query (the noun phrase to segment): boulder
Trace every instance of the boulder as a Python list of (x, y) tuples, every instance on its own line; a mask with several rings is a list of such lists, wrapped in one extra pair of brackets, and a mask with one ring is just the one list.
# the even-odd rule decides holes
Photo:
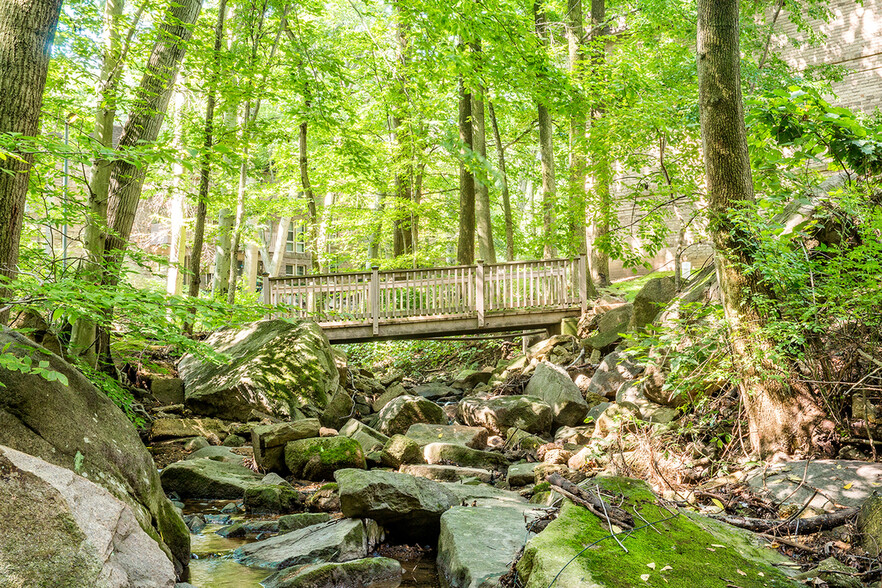
[(331, 480), (335, 471), (346, 468), (366, 468), (366, 463), (362, 449), (358, 442), (345, 436), (304, 439), (290, 442), (285, 447), (285, 462), (289, 471), (298, 479), (317, 480)]
[(533, 483), (535, 478), (535, 469), (540, 464), (534, 463), (526, 463), (511, 464), (508, 469), (507, 476), (507, 482), (510, 487), (516, 487), (525, 486)]
[(450, 464), (465, 467), (471, 467), (488, 470), (504, 470), (508, 465), (508, 461), (502, 454), (493, 452), (476, 450), (460, 445), (448, 443), (434, 443), (424, 446), (423, 455), (427, 464)]
[(181, 404), (184, 402), (184, 386), (183, 381), (179, 378), (166, 378), (154, 377), (151, 382), (150, 388), (153, 395), (159, 402), (170, 405)]
[(78, 371), (56, 355), (52, 355), (22, 336), (7, 330), (0, 330), (0, 347), (16, 357), (48, 362), (47, 368), (62, 377), (51, 382), (36, 374), (0, 369), (0, 444), (40, 458), (50, 463), (73, 471), (103, 487), (130, 507), (142, 529), (155, 540), (170, 557), (178, 573), (182, 573), (190, 559), (190, 533), (163, 491), (153, 459), (142, 443), (136, 430), (122, 411), (102, 392), (98, 390)]
[(141, 528), (131, 508), (102, 487), (66, 469), (0, 445), (0, 571), (3, 579), (0, 584), (12, 587), (39, 586), (57, 586), (115, 588), (172, 588), (175, 584), (175, 568), (158, 543)]
[(381, 453), (381, 460), (382, 464), (393, 469), (397, 469), (403, 464), (415, 464), (424, 463), (423, 454), (420, 447), (417, 442), (403, 435), (394, 435), (384, 447)]
[[(757, 468), (748, 474), (747, 481), (753, 491), (773, 502), (785, 504), (804, 505), (817, 512), (835, 512), (840, 505), (848, 507), (860, 507), (880, 489), (878, 485), (882, 478), (882, 463), (846, 460), (819, 459), (817, 460), (796, 460)], [(814, 488), (822, 489), (824, 492), (815, 493)]]
[(279, 514), (292, 512), (300, 506), (300, 495), (289, 485), (261, 484), (246, 488), (243, 502), (246, 512), (254, 514)]
[(321, 424), (326, 427), (336, 429), (342, 426), (353, 414), (354, 402), (351, 396), (342, 388), (338, 388), (330, 398), (327, 405), (319, 417)]
[(209, 446), (198, 449), (186, 457), (186, 460), (201, 459), (209, 459), (213, 461), (228, 463), (243, 466), (245, 465), (244, 456), (237, 453), (227, 447), (221, 446), (217, 447), (213, 446)]
[(327, 513), (303, 513), (284, 515), (278, 518), (279, 533), (285, 533), (297, 530), (314, 525), (329, 522), (332, 517)]
[(593, 434), (594, 424), (590, 425), (573, 427), (562, 427), (555, 432), (554, 438), (555, 442), (566, 443), (577, 445), (583, 445), (589, 442)]
[(227, 355), (230, 360), (218, 363), (187, 354), (179, 363), (178, 369), (185, 386), (185, 404), (196, 413), (233, 420), (247, 421), (253, 409), (283, 418), (297, 417), (301, 413), (309, 417), (319, 417), (338, 388), (339, 375), (331, 348), (322, 329), (312, 322), (291, 322), (281, 319), (257, 321), (243, 328), (225, 329), (211, 335), (206, 341), (214, 352)]
[[(775, 567), (790, 561), (776, 551), (767, 549), (750, 533), (684, 510), (676, 516), (659, 504), (645, 482), (623, 478), (598, 478), (591, 480), (607, 490), (623, 496), (622, 508), (653, 525), (635, 528), (623, 541), (629, 552), (625, 558), (621, 547), (610, 538), (608, 523), (582, 507), (565, 500), (558, 517), (543, 531), (529, 541), (516, 568), (521, 584), (527, 588), (545, 588), (552, 583), (569, 588), (598, 588), (628, 586), (654, 586), (723, 588), (734, 584), (743, 588), (759, 588), (772, 586), (797, 588), (800, 584), (790, 579)], [(578, 557), (587, 546), (591, 546), (590, 557)]]
[(244, 438), (238, 435), (234, 434), (229, 434), (224, 440), (222, 444), (225, 447), (231, 447), (236, 448), (244, 446), (247, 442)]
[(379, 413), (376, 426), (379, 431), (387, 435), (404, 434), (414, 423), (447, 424), (447, 417), (441, 407), (430, 401), (418, 396), (404, 395), (391, 400)]
[(347, 587), (370, 588), (396, 588), (401, 584), (403, 571), (398, 561), (383, 557), (371, 557), (339, 563), (329, 563), (315, 564), (288, 569), (274, 573), (260, 584), (266, 588), (334, 588)]
[(367, 557), (382, 538), (382, 531), (373, 520), (350, 519), (332, 521), (306, 527), (267, 539), (244, 545), (233, 552), (233, 559), (242, 565), (260, 568), (277, 570), (322, 562), (343, 562)]
[(401, 473), (352, 469), (346, 469), (335, 472), (343, 515), (347, 517), (366, 517), (377, 521), (391, 532), (405, 538), (432, 540), (437, 536), (439, 521), (442, 513), (459, 501), (454, 493), (439, 483)]
[(658, 277), (648, 280), (635, 297), (633, 304), (633, 315), (631, 325), (631, 329), (640, 329), (653, 322), (659, 313), (674, 297), (677, 293), (674, 277), (667, 277)]
[(617, 342), (623, 334), (627, 332), (632, 318), (634, 309), (632, 304), (623, 304), (607, 311), (598, 317), (596, 327), (584, 340), (584, 345), (594, 349), (603, 349)]
[(339, 430), (339, 434), (356, 440), (361, 446), (365, 454), (382, 448), (389, 441), (389, 436), (385, 435), (373, 428), (355, 419), (351, 419)]
[(390, 387), (377, 397), (372, 404), (373, 412), (379, 412), (390, 402), (396, 398), (408, 394), (404, 388), (399, 382)]
[(248, 488), (259, 485), (262, 477), (250, 469), (239, 465), (202, 458), (181, 461), (171, 464), (161, 471), (162, 486), (168, 492), (174, 492), (183, 498), (226, 499), (242, 499)]
[(615, 351), (605, 356), (597, 368), (588, 385), (588, 392), (611, 400), (615, 399), (617, 393), (622, 384), (635, 379), (643, 372), (643, 366), (632, 362), (628, 356), (623, 353)]
[(411, 390), (412, 394), (434, 401), (440, 398), (462, 395), (462, 391), (452, 387), (443, 384), (439, 382), (432, 382), (426, 384), (418, 385)]
[(517, 428), (510, 428), (507, 432), (504, 447), (510, 451), (518, 451), (523, 450), (530, 451), (534, 451), (546, 443), (546, 440), (527, 432)]
[(585, 416), (590, 409), (579, 389), (564, 369), (547, 362), (541, 362), (537, 366), (524, 391), (526, 395), (540, 398), (552, 408), (554, 424), (558, 426), (575, 426), (583, 424)]
[(414, 440), (422, 447), (429, 444), (438, 442), (459, 444), (476, 449), (481, 449), (486, 446), (489, 433), (484, 427), (473, 427), (461, 425), (433, 425), (422, 423), (418, 423), (411, 426), (407, 431), (406, 436)]
[(455, 465), (439, 465), (413, 464), (401, 466), (400, 472), (414, 476), (440, 482), (460, 482), (472, 479), (487, 483), (493, 481), (493, 472), (478, 468), (454, 466)]
[(472, 426), (480, 426), (486, 428), (491, 434), (504, 436), (509, 428), (515, 427), (530, 433), (545, 435), (549, 434), (552, 425), (553, 415), (551, 407), (539, 398), (524, 396), (499, 396), (487, 399), (472, 397), (465, 398), (458, 404), (458, 415), (465, 424)]
[(458, 390), (470, 390), (481, 384), (487, 384), (493, 376), (492, 372), (486, 371), (480, 371), (465, 369), (456, 374), (451, 384), (451, 387)]
[(266, 425), (260, 425), (252, 428), (252, 442), (255, 460), (258, 466), (266, 470), (285, 471), (284, 456), (284, 449), (286, 444), (292, 441), (319, 436), (321, 424), (319, 420), (314, 418)]
[[(499, 585), (499, 579), (508, 572), (511, 564), (516, 558), (526, 539), (533, 535), (525, 530), (524, 506), (515, 507), (494, 505), (477, 507), (453, 507), (441, 516), (437, 563), (439, 575), (443, 578), (442, 585), (452, 588), (486, 588)], [(493, 541), (488, 541), (487, 530), (492, 530)]]
[(630, 381), (622, 385), (617, 394), (616, 399), (618, 405), (623, 408), (629, 409), (639, 418), (648, 422), (663, 423), (668, 423), (678, 418), (679, 413), (678, 409), (662, 406), (647, 399), (643, 391), (643, 386), (641, 381)]

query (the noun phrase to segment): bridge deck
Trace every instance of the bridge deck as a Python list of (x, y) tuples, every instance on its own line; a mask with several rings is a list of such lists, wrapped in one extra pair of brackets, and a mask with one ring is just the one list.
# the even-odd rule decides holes
[(322, 326), (332, 343), (355, 342), (374, 340), (420, 338), (449, 335), (520, 330), (559, 324), (561, 319), (580, 315), (587, 309), (587, 279), (586, 260), (583, 256), (578, 258), (474, 265), (419, 269), (360, 272), (263, 278), (264, 303), (282, 308), (278, 314), (315, 320)]

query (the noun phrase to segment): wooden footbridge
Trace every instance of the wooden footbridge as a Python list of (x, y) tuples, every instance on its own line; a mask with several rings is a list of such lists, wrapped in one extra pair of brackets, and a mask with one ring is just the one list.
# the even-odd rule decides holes
[(588, 277), (585, 255), (578, 258), (486, 264), (418, 269), (360, 272), (263, 278), (263, 299), (266, 304), (280, 307), (285, 310), (274, 315), (313, 319), (321, 325), (332, 343), (360, 342), (373, 340), (408, 339), (546, 328), (555, 333), (563, 318), (580, 316), (587, 308)]

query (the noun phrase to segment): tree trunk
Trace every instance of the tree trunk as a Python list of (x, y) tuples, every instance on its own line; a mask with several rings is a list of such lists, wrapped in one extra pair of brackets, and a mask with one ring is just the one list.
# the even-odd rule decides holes
[[(0, 115), (0, 133), (19, 133), (27, 138), (38, 135), (40, 114), (49, 61), (61, 4), (61, 0), (4, 0), (0, 5)], [(14, 279), (16, 275), (23, 218), (31, 167), (34, 159), (33, 153), (22, 151), (0, 160), (0, 253), (0, 324), (6, 324), (9, 315), (7, 305), (12, 292), (3, 286), (4, 279)]]
[[(310, 182), (308, 171), (308, 121), (304, 120), (301, 124), (299, 130), (299, 164), (302, 188), (307, 201), (307, 245), (311, 250), (316, 251), (316, 247), (318, 232), (318, 213), (315, 195)], [(316, 253), (312, 258), (312, 273), (319, 273), (319, 259)], [(308, 114), (310, 106), (310, 101), (308, 98), (303, 101)]]
[[(135, 94), (136, 98), (120, 139), (118, 149), (122, 152), (156, 140), (163, 121), (180, 63), (183, 58), (193, 27), (201, 8), (201, 0), (177, 0), (171, 4), (160, 28), (161, 32), (149, 59), (146, 72)], [(119, 278), (120, 265), (131, 231), (147, 169), (147, 163), (138, 164), (126, 158), (120, 158), (114, 162), (110, 176), (110, 188), (108, 196), (108, 225), (110, 229), (105, 237), (104, 260), (104, 284), (115, 285)]]
[(462, 145), (459, 175), (460, 197), (459, 228), (457, 252), (457, 263), (461, 265), (472, 265), (474, 261), (475, 229), (475, 184), (474, 177), (469, 167), (468, 162), (473, 146), (471, 94), (467, 90), (461, 77), (459, 83), (459, 135)]
[[(179, 161), (174, 161), (173, 168), (172, 192), (169, 204), (170, 230), (170, 236), (166, 293), (173, 295), (180, 295), (182, 291), (184, 260), (186, 248), (185, 204), (184, 181), (184, 169)], [(185, 103), (184, 95), (177, 93), (175, 103), (174, 147), (176, 151), (183, 152), (183, 111)]]
[(498, 157), (498, 166), (502, 181), (502, 186), (501, 193), (505, 228), (506, 250), (506, 261), (514, 261), (515, 254), (514, 243), (514, 231), (509, 192), (504, 147), (501, 140), (501, 136), (493, 103), (488, 101), (488, 106)]
[(238, 275), (238, 253), (243, 225), (245, 220), (245, 199), (248, 177), (248, 167), (250, 155), (249, 140), (249, 128), (251, 119), (252, 105), (251, 100), (246, 100), (240, 126), (242, 130), (242, 141), (243, 145), (238, 178), (236, 207), (230, 245), (230, 263), (226, 291), (228, 304), (234, 304), (236, 293), (236, 283)]
[(366, 270), (370, 268), (380, 256), (380, 247), (382, 232), (382, 221), (384, 212), (386, 195), (384, 192), (379, 192), (377, 196), (371, 222), (374, 228), (371, 233), (367, 254), (368, 260)]
[[(540, 98), (537, 105), (542, 186), (542, 198), (541, 203), (544, 238), (543, 257), (552, 259), (557, 254), (554, 237), (555, 227), (556, 181), (553, 142), (553, 127), (551, 117), (546, 104)], [(542, 43), (547, 46), (549, 42), (547, 18), (539, 0), (534, 3), (534, 12), (536, 33)]]
[(219, 215), (217, 231), (217, 239), (215, 253), (214, 271), (212, 285), (212, 296), (219, 299), (226, 299), (229, 279), (230, 266), (232, 262), (231, 251), (231, 243), (233, 220), (233, 216), (228, 208), (220, 210)]
[[(584, 145), (587, 119), (586, 110), (580, 98), (570, 105), (571, 110), (569, 136), (569, 188), (568, 192), (570, 224), (570, 244), (573, 251), (578, 254), (587, 253), (586, 233), (584, 229), (587, 216), (587, 200), (586, 187), (587, 171)], [(568, 20), (566, 29), (568, 44), (568, 65), (573, 83), (578, 85), (581, 80), (586, 59), (584, 48), (584, 39), (585, 35), (582, 6), (582, 0), (568, 0)]]
[[(215, 30), (212, 71), (208, 90), (203, 137), (203, 152), (200, 167), (200, 180), (198, 189), (197, 206), (193, 242), (191, 253), (190, 266), (191, 279), (188, 293), (191, 298), (198, 298), (201, 284), (201, 260), (204, 241), (205, 227), (211, 172), (211, 152), (214, 141), (214, 114), (216, 103), (217, 89), (216, 85), (219, 76), (221, 51), (223, 44), (223, 33), (225, 21), (227, 0), (220, 0)], [(185, 326), (185, 332), (191, 333), (193, 324), (189, 321)], [(191, 311), (195, 318), (195, 306)]]
[(287, 244), (287, 234), (292, 221), (292, 217), (282, 217), (278, 222), (273, 245), (273, 255), (268, 265), (265, 262), (265, 272), (274, 277), (280, 276)]
[(740, 68), (738, 0), (698, 0), (698, 58), (699, 108), (710, 218), (709, 228), (715, 249), (715, 263), (726, 317), (729, 324), (733, 363), (740, 380), (741, 399), (746, 408), (751, 443), (755, 452), (763, 457), (778, 451), (788, 453), (810, 447), (812, 429), (820, 421), (821, 413), (813, 397), (788, 386), (786, 370), (769, 359), (774, 343), (760, 333), (765, 321), (757, 306), (757, 297), (768, 299), (769, 294), (748, 270), (754, 264), (752, 235), (738, 226), (737, 217), (753, 210), (754, 194), (743, 115)]
[[(602, 248), (597, 246), (597, 242), (610, 232), (610, 219), (613, 212), (613, 203), (610, 192), (610, 184), (612, 176), (611, 167), (607, 154), (602, 151), (595, 152), (594, 171), (594, 194), (593, 201), (596, 208), (590, 213), (591, 219), (586, 228), (586, 247), (589, 265), (589, 272), (595, 285), (602, 287), (610, 285), (608, 254)], [(596, 39), (607, 35), (605, 0), (592, 0), (591, 5), (592, 36)], [(595, 48), (591, 56), (595, 76), (600, 76), (599, 69), (606, 57), (605, 46), (595, 42)], [(593, 119), (597, 122), (603, 115), (603, 109), (598, 105), (593, 108)], [(595, 135), (596, 143), (602, 143), (602, 137), (597, 136), (599, 132), (598, 125), (594, 123), (590, 132)]]
[[(475, 205), (478, 252), (481, 259), (488, 263), (496, 263), (495, 246), (493, 240), (491, 210), (488, 185), (483, 181), (475, 180)], [(472, 105), (473, 131), (473, 142), (475, 153), (483, 159), (486, 159), (486, 129), (483, 97), (473, 96)]]

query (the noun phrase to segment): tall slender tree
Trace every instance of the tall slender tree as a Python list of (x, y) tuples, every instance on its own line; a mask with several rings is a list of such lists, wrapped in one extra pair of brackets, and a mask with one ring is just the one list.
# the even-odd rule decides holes
[(459, 166), (459, 193), (460, 197), (459, 218), (459, 228), (457, 250), (457, 263), (461, 265), (471, 265), (475, 262), (474, 253), (476, 222), (475, 215), (475, 178), (470, 168), (469, 161), (473, 147), (472, 112), (472, 96), (463, 80), (460, 76), (459, 85), (459, 107), (458, 120), (460, 141), (462, 145)]
[[(555, 230), (556, 180), (553, 141), (554, 129), (546, 98), (540, 94), (537, 103), (538, 124), (539, 132), (539, 148), (541, 164), (542, 192), (541, 206), (544, 241), (543, 254), (545, 258), (555, 257), (557, 253), (554, 237)], [(550, 36), (549, 25), (542, 0), (535, 0), (533, 7), (536, 33), (542, 44), (546, 45), (550, 44)]]

